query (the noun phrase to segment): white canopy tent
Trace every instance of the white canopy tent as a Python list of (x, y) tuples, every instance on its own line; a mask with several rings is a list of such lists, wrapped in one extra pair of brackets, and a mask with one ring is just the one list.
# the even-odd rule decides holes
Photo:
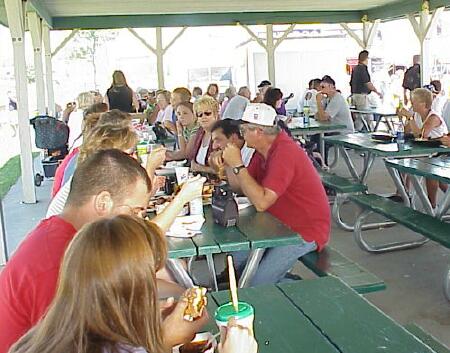
[[(130, 0), (125, 2), (118, 0), (0, 0), (0, 23), (9, 27), (13, 44), (21, 153), (23, 203), (36, 203), (29, 121), (24, 34), (26, 30), (30, 30), (34, 52), (34, 64), (36, 76), (36, 97), (39, 114), (54, 114), (55, 105), (53, 93), (52, 66), (52, 58), (75, 34), (78, 29), (128, 28), (157, 58), (158, 86), (164, 88), (163, 55), (188, 26), (239, 25), (267, 52), (268, 77), (272, 82), (276, 82), (275, 67), (275, 49), (292, 31), (298, 23), (339, 23), (362, 48), (370, 48), (378, 22), (407, 16), (421, 44), (423, 68), (427, 68), (427, 35), (444, 7), (450, 6), (450, 0), (343, 0), (335, 1), (283, 0), (276, 2), (269, 0), (229, 0), (225, 2), (217, 0), (158, 0), (148, 1)], [(50, 40), (50, 30), (62, 30), (73, 29), (72, 33), (52, 52)], [(156, 47), (152, 46), (132, 28), (156, 27)], [(164, 46), (162, 40), (162, 27), (183, 27), (179, 34), (169, 43)], [(266, 25), (266, 39), (260, 38), (247, 26), (251, 25)], [(278, 38), (274, 38), (273, 24), (284, 24), (289, 25), (285, 32)], [(351, 30), (347, 23), (360, 23), (363, 29), (361, 38)], [(422, 70), (423, 77), (427, 77), (427, 73)]]

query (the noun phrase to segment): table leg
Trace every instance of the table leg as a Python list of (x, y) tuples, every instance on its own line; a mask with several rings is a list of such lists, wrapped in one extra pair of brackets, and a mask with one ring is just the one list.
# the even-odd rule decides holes
[(360, 214), (355, 224), (354, 233), (354, 239), (357, 244), (361, 249), (370, 253), (383, 253), (393, 251), (408, 249), (419, 247), (423, 245), (429, 241), (429, 239), (422, 236), (417, 239), (412, 241), (394, 242), (376, 245), (370, 244), (363, 238), (362, 233), (364, 229), (364, 222), (368, 216), (374, 212), (367, 210)]
[(360, 180), (362, 184), (366, 184), (366, 180), (371, 169), (374, 161), (375, 160), (375, 156), (373, 153), (367, 152), (366, 156), (364, 160), (364, 165), (363, 170), (359, 179)]
[(393, 180), (396, 187), (402, 198), (404, 202), (405, 206), (409, 207), (411, 206), (409, 197), (407, 193), (402, 180), (400, 174), (396, 169), (390, 167), (386, 167)]
[(339, 146), (339, 152), (343, 157), (346, 164), (349, 170), (352, 177), (356, 180), (360, 181), (360, 178), (356, 169), (347, 152), (344, 146)]
[(320, 153), (323, 159), (325, 160), (325, 147), (324, 134), (322, 131), (319, 135), (320, 147)]
[(259, 264), (265, 252), (265, 248), (259, 248), (261, 249), (257, 249), (251, 250), (251, 251), (243, 272), (239, 281), (239, 288), (243, 288), (248, 286), (250, 282), (257, 270), (259, 266)]
[(177, 282), (178, 283), (186, 288), (190, 288), (194, 286), (194, 284), (190, 276), (181, 263), (179, 259), (168, 259), (166, 263), (166, 265), (168, 269), (174, 277)]
[(442, 202), (438, 208), (436, 212), (436, 217), (440, 219), (442, 219), (444, 215), (446, 215), (447, 212), (450, 207), (450, 187), (449, 187), (445, 194), (443, 199)]
[(373, 131), (376, 132), (378, 129), (382, 116), (377, 114), (374, 114), (374, 115), (376, 122), (375, 126)]
[(447, 271), (444, 281), (444, 293), (448, 301), (449, 300), (450, 302), (450, 267)]
[(214, 291), (218, 291), (218, 288), (216, 275), (215, 266), (213, 258), (213, 254), (207, 254), (206, 257), (207, 261), (208, 269), (210, 273), (212, 287)]
[(334, 158), (332, 163), (328, 165), (329, 169), (331, 170), (335, 168), (338, 162), (339, 158), (339, 149), (338, 147), (334, 145), (332, 149), (333, 149), (334, 153)]
[(414, 188), (417, 193), (422, 204), (425, 209), (426, 213), (430, 215), (435, 216), (434, 211), (430, 202), (428, 198), (427, 194), (422, 185), (418, 176), (414, 175), (410, 175), (412, 182)]

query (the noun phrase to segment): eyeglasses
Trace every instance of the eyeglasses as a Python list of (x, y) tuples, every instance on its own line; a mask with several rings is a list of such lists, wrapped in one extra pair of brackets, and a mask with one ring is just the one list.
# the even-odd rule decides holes
[(143, 219), (147, 219), (148, 218), (147, 214), (147, 210), (145, 207), (137, 206), (133, 207), (128, 205), (119, 205), (118, 208), (127, 208), (130, 212), (132, 214), (138, 217)]
[(203, 112), (197, 112), (196, 115), (199, 119), (200, 118), (204, 115), (208, 117), (212, 115), (212, 112), (210, 111), (207, 111)]
[(243, 136), (248, 130), (254, 130), (258, 128), (255, 126), (250, 125), (252, 124), (245, 124), (240, 126), (239, 125), (239, 130), (241, 135)]

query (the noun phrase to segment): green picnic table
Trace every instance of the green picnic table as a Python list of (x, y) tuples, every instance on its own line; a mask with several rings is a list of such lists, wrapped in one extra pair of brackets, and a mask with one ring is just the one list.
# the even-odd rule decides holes
[[(386, 143), (373, 140), (371, 133), (353, 133), (351, 134), (328, 136), (323, 139), (327, 142), (337, 147), (337, 154), (342, 156), (352, 178), (367, 189), (367, 178), (370, 172), (376, 157), (389, 158), (401, 158), (416, 157), (420, 156), (427, 157), (435, 155), (439, 153), (450, 153), (450, 148), (442, 146), (432, 147), (415, 144), (411, 142), (400, 144), (393, 142)], [(342, 220), (339, 210), (349, 196), (345, 194), (338, 194), (333, 207), (333, 218), (338, 225), (343, 229), (347, 231), (354, 231), (354, 225)], [(362, 170), (358, 173), (346, 149), (351, 149), (364, 154), (364, 161)], [(363, 226), (367, 229), (382, 226), (387, 226), (392, 222), (374, 223)], [(387, 168), (389, 172), (392, 173), (391, 169)]]
[(289, 128), (293, 136), (305, 136), (319, 134), (320, 138), (320, 152), (323, 157), (325, 156), (325, 144), (323, 138), (325, 133), (340, 132), (344, 131), (347, 127), (343, 124), (337, 124), (332, 122), (326, 121), (318, 121), (310, 117), (308, 124), (304, 124), (302, 120), (304, 118), (293, 118), (292, 122), (288, 124), (288, 128)]
[(450, 188), (448, 188), (442, 201), (437, 210), (433, 210), (423, 184), (420, 180), (421, 177), (436, 180), (444, 184), (450, 184), (450, 158), (442, 157), (444, 158), (422, 158), (392, 159), (386, 160), (385, 163), (394, 181), (404, 200), (405, 204), (409, 206), (409, 200), (401, 178), (400, 173), (409, 174), (414, 189), (427, 213), (438, 218), (442, 218), (446, 214), (450, 207)]
[[(398, 117), (396, 111), (391, 107), (375, 107), (367, 109), (358, 109), (355, 107), (350, 107), (350, 113), (355, 114), (355, 118), (360, 119), (364, 126), (368, 132), (372, 131), (377, 132), (380, 123), (384, 118), (384, 122), (387, 127), (389, 132), (395, 133), (392, 120), (394, 117)], [(365, 115), (372, 115), (376, 123), (373, 129), (368, 125), (366, 120), (362, 117)], [(392, 118), (390, 122), (388, 118)]]
[[(442, 146), (432, 147), (416, 144), (409, 142), (402, 144), (398, 144), (394, 142), (385, 143), (373, 140), (371, 133), (351, 133), (353, 134), (338, 135), (323, 137), (327, 143), (334, 145), (338, 148), (340, 156), (342, 155), (351, 174), (354, 179), (364, 184), (376, 157), (404, 158), (422, 156), (426, 157), (435, 155), (438, 153), (450, 153), (450, 148)], [(346, 150), (351, 149), (356, 151), (365, 152), (364, 167), (362, 173), (357, 172)]]
[(214, 223), (211, 206), (204, 206), (205, 222), (201, 229), (202, 233), (190, 238), (182, 238), (166, 237), (169, 250), (169, 268), (176, 276), (179, 282), (187, 286), (192, 286), (192, 281), (189, 274), (179, 262), (173, 260), (186, 257), (192, 257), (198, 255), (205, 255), (207, 260), (208, 268), (214, 289), (217, 290), (214, 261), (213, 254), (233, 252), (233, 251), (250, 250), (250, 255), (240, 281), (240, 287), (246, 286), (253, 276), (266, 249), (279, 246), (299, 244), (303, 241), (299, 235), (294, 232), (267, 212), (257, 212), (254, 207), (247, 207), (239, 212), (239, 220), (237, 226), (225, 228)]
[[(434, 351), (339, 280), (333, 277), (324, 277), (316, 279), (298, 281), (281, 284), (239, 289), (238, 294), (240, 300), (250, 303), (255, 309), (254, 331), (260, 353), (296, 353), (300, 352), (317, 353), (433, 353)], [(216, 307), (229, 301), (229, 291), (221, 291), (210, 294), (208, 306), (211, 321), (205, 330), (215, 333), (219, 332), (213, 320)]]

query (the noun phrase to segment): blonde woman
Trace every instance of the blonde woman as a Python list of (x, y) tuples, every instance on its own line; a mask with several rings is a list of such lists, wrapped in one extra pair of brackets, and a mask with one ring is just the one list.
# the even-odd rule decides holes
[(427, 89), (421, 88), (417, 88), (412, 92), (411, 97), (413, 112), (408, 111), (404, 108), (399, 111), (399, 115), (406, 118), (405, 132), (413, 133), (415, 137), (420, 137), (428, 139), (433, 138), (440, 138), (448, 133), (448, 129), (444, 120), (440, 115), (432, 110), (433, 96), (431, 92)]
[[(122, 215), (97, 221), (84, 226), (76, 235), (67, 249), (62, 263), (56, 295), (45, 317), (11, 348), (10, 353), (88, 353), (92, 352), (107, 353), (167, 353), (176, 345), (189, 342), (208, 320), (206, 312), (201, 318), (193, 322), (184, 321), (183, 316), (187, 301), (183, 298), (170, 309), (171, 313), (162, 318), (161, 309), (157, 297), (157, 286), (156, 273), (165, 263), (167, 252), (164, 236), (159, 228), (153, 224), (128, 215)], [(219, 347), (220, 353), (257, 353), (257, 343), (247, 330), (230, 323), (226, 340)]]
[[(398, 113), (400, 117), (406, 117), (405, 132), (413, 133), (415, 137), (420, 137), (426, 139), (436, 139), (444, 137), (448, 134), (448, 129), (444, 120), (441, 116), (431, 109), (433, 100), (432, 92), (427, 89), (421, 88), (416, 88), (411, 95), (411, 100), (413, 111), (413, 113), (403, 108)], [(426, 179), (426, 186), (429, 199), (432, 207), (436, 209), (437, 198), (437, 194), (439, 187), (445, 192), (447, 187), (443, 184), (440, 185), (438, 181)]]
[(69, 137), (68, 144), (69, 148), (72, 149), (77, 147), (81, 145), (81, 141), (78, 139), (82, 132), (82, 126), (85, 113), (84, 112), (91, 106), (95, 103), (95, 96), (90, 92), (83, 92), (78, 95), (77, 100), (77, 104), (72, 106), (72, 110), (68, 116)]
[(219, 106), (218, 102), (213, 98), (205, 95), (194, 103), (194, 112), (200, 127), (194, 137), (192, 148), (189, 152), (188, 158), (191, 162), (191, 170), (195, 172), (215, 173), (214, 169), (208, 165), (209, 156), (212, 151), (212, 145), (211, 130), (214, 124), (219, 118), (218, 116)]
[(130, 126), (101, 125), (95, 127), (86, 135), (85, 140), (80, 148), (78, 155), (73, 157), (66, 169), (67, 179), (51, 201), (46, 214), (46, 218), (60, 214), (65, 206), (71, 187), (70, 182), (77, 166), (81, 163), (90, 155), (97, 151), (111, 149), (117, 149), (132, 154), (137, 143), (138, 139), (136, 133)]
[(107, 91), (105, 97), (105, 103), (109, 105), (109, 109), (117, 109), (127, 113), (135, 113), (139, 107), (138, 99), (136, 94), (128, 85), (124, 73), (119, 70), (115, 70), (112, 76), (112, 83), (110, 87)]

